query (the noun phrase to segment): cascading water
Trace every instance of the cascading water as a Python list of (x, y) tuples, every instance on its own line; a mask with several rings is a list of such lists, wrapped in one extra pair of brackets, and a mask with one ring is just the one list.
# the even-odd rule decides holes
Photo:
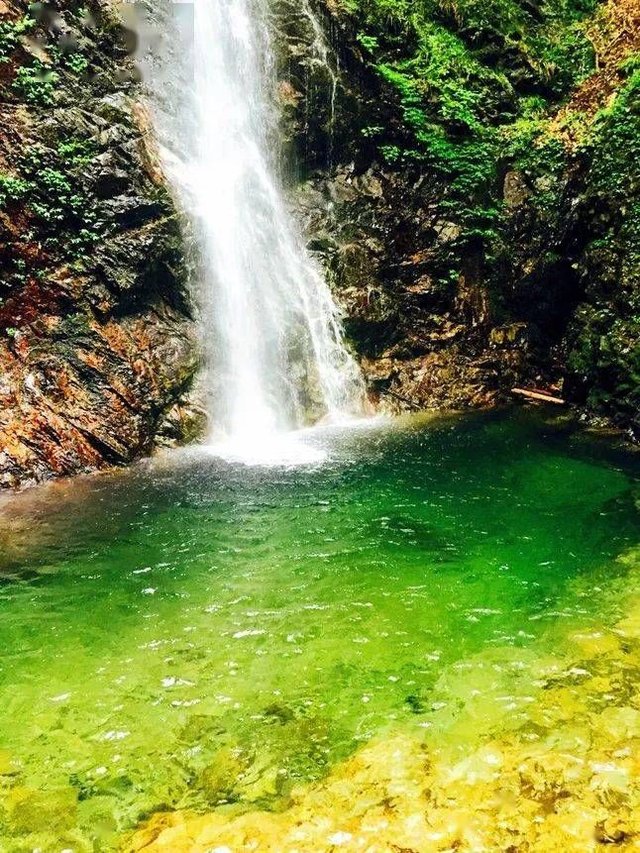
[[(306, 250), (301, 233), (288, 209), (278, 175), (277, 162), (274, 61), (269, 39), (269, 0), (194, 0), (191, 73), (183, 76), (187, 91), (181, 91), (181, 109), (171, 103), (159, 122), (168, 170), (193, 221), (197, 245), (208, 368), (207, 379), (212, 426), (212, 440), (228, 439), (237, 447), (263, 447), (283, 433), (322, 419), (342, 419), (363, 413), (364, 392), (358, 368), (344, 345), (338, 309), (320, 270)], [(180, 151), (168, 140), (180, 128)]]

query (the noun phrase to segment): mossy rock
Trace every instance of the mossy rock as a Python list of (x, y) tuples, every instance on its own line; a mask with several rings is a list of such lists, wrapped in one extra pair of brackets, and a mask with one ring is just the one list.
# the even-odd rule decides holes
[(77, 792), (70, 787), (42, 790), (26, 787), (16, 787), (9, 792), (5, 800), (7, 825), (10, 833), (14, 835), (26, 835), (32, 833), (47, 832), (52, 833), (65, 831), (73, 828), (77, 821)]
[(210, 764), (202, 770), (198, 778), (198, 786), (212, 805), (226, 801), (232, 801), (238, 798), (237, 787), (241, 776), (247, 769), (251, 761), (243, 748), (226, 746), (219, 750)]

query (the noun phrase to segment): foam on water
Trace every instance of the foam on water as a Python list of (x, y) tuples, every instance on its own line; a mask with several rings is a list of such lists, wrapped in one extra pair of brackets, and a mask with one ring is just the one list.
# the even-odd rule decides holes
[(273, 467), (281, 466), (294, 467), (320, 464), (328, 459), (328, 451), (314, 446), (305, 441), (303, 435), (299, 432), (274, 433), (265, 440), (255, 441), (253, 436), (238, 436), (208, 446), (208, 451), (228, 461), (254, 466)]
[(261, 436), (259, 440), (250, 432), (205, 445), (205, 450), (227, 461), (251, 466), (270, 467), (287, 467), (314, 466), (332, 459), (340, 449), (345, 433), (365, 430), (373, 430), (389, 427), (390, 419), (384, 416), (374, 417), (344, 417), (332, 419), (326, 419), (321, 423), (283, 433), (274, 432)]

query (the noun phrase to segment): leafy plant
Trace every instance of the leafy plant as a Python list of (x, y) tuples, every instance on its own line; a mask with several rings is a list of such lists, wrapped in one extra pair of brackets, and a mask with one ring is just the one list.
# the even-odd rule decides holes
[(35, 20), (28, 16), (25, 16), (17, 21), (4, 21), (0, 22), (0, 63), (8, 61), (11, 55), (17, 48), (21, 36), (33, 30), (36, 24)]
[(77, 74), (83, 73), (89, 67), (89, 61), (83, 54), (78, 51), (72, 53), (67, 55), (65, 61), (66, 66)]
[(4, 208), (8, 202), (17, 202), (24, 198), (28, 193), (31, 187), (30, 183), (22, 178), (0, 173), (0, 208)]
[(36, 105), (45, 106), (53, 103), (55, 87), (58, 79), (58, 74), (39, 60), (35, 60), (32, 65), (24, 65), (18, 68), (12, 88), (27, 102)]

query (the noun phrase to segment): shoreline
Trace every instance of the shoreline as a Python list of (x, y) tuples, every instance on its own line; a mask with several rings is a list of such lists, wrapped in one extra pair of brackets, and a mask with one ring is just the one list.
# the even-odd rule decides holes
[[(531, 415), (538, 414), (545, 420), (547, 411), (551, 416), (548, 420), (550, 425), (560, 429), (569, 429), (596, 441), (606, 443), (612, 450), (632, 454), (640, 453), (640, 443), (623, 428), (606, 419), (570, 405), (561, 411), (555, 405), (527, 401), (521, 402), (499, 403), (486, 407), (457, 410), (424, 409), (411, 412), (379, 413), (394, 420), (410, 417), (431, 419), (468, 418), (496, 415), (517, 416), (522, 413)], [(27, 481), (15, 486), (6, 486), (0, 483), (0, 512), (14, 499), (26, 494), (33, 494), (48, 488), (59, 486), (65, 487), (72, 483), (90, 481), (94, 478), (121, 475), (145, 465), (152, 465), (158, 460), (166, 459), (174, 452), (183, 452), (202, 447), (201, 443), (196, 441), (189, 444), (157, 448), (149, 455), (143, 455), (126, 464), (110, 465), (68, 475), (52, 476), (36, 481)]]

